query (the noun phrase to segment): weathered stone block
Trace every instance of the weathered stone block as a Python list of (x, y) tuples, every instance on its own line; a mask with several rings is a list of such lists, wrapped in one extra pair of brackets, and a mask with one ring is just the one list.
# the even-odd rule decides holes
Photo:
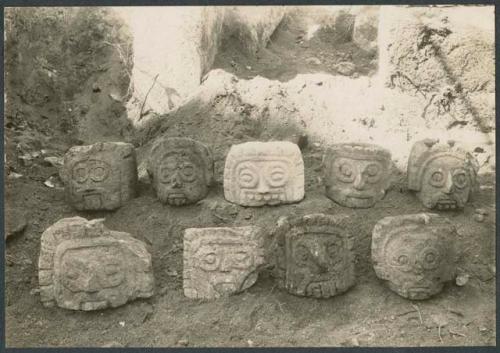
[(195, 299), (212, 299), (240, 292), (252, 286), (257, 279), (259, 267), (264, 263), (264, 239), (259, 227), (246, 226), (242, 227), (226, 228), (222, 227), (216, 228), (190, 228), (185, 230), (184, 237), (184, 264), (183, 281), (184, 293), (187, 297)]
[(304, 166), (300, 150), (297, 145), (287, 141), (259, 142), (254, 141), (232, 146), (226, 158), (224, 173), (224, 196), (228, 201), (245, 206), (251, 206), (274, 205), (297, 202), (304, 198)]
[(445, 282), (453, 280), (455, 276), (456, 264), (456, 257), (453, 246), (456, 239), (456, 230), (449, 220), (436, 214), (425, 213), (382, 218), (375, 226), (372, 235), (372, 258), (375, 271), (378, 277), (386, 281), (391, 289), (403, 297), (416, 300), (428, 298), (440, 292)]
[(312, 214), (301, 217), (285, 217), (280, 220), (276, 231), (272, 248), (274, 267), (274, 274), (280, 288), (286, 288), (291, 294), (321, 298), (327, 298), (344, 292), (355, 284), (355, 268), (352, 235), (347, 231), (348, 217), (339, 215)]
[(152, 184), (160, 201), (167, 204), (176, 206), (195, 203), (203, 198), (207, 195), (209, 187), (213, 180), (214, 166), (212, 154), (209, 148), (203, 144), (190, 138), (161, 138), (153, 144), (148, 161), (147, 170), (152, 180)]
[(132, 144), (119, 142), (106, 142), (85, 146), (75, 146), (69, 149), (64, 158), (64, 165), (61, 171), (61, 176), (64, 182), (68, 201), (78, 210), (112, 210), (120, 207), (135, 196), (137, 180), (137, 169), (135, 151)]
[(326, 195), (331, 199), (343, 206), (357, 208), (366, 208), (371, 207), (385, 196), (386, 190), (390, 187), (391, 181), (391, 155), (389, 151), (377, 145), (358, 143), (346, 143), (342, 144), (336, 144), (329, 148), (324, 156), (324, 180), (326, 188)]
[(407, 176), (408, 174), (408, 189), (417, 191), (417, 195), (425, 207), (432, 209), (435, 208), (441, 210), (458, 209), (463, 208), (473, 192), (476, 188), (476, 178), (479, 167), (477, 162), (471, 153), (467, 152), (454, 141), (449, 141), (445, 144), (438, 144), (439, 140), (429, 139), (418, 141), (413, 145), (409, 158)]
[(153, 296), (153, 277), (151, 263), (151, 257), (144, 244), (127, 233), (108, 230), (103, 224), (104, 219), (89, 220), (79, 217), (61, 219), (42, 233), (39, 263), (39, 280), (41, 300), (44, 306), (57, 306), (68, 309), (88, 311), (120, 306), (131, 300), (138, 298), (147, 298)]

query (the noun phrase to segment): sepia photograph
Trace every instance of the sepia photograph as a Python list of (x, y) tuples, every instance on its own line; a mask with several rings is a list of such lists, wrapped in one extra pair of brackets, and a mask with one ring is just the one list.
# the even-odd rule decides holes
[(133, 347), (496, 347), (496, 292), (495, 5), (209, 5), (205, 6), (154, 6), (4, 7), (4, 275), (5, 343), (6, 348)]

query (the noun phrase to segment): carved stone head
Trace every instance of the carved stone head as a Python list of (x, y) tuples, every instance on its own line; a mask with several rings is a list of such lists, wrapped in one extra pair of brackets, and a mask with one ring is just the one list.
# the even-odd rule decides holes
[(292, 294), (320, 298), (327, 298), (343, 292), (355, 284), (355, 277), (353, 243), (352, 238), (347, 229), (348, 217), (336, 215), (313, 214), (300, 217), (285, 217), (280, 220), (276, 233), (274, 251), (275, 268), (274, 273), (280, 287), (285, 288)]
[(207, 195), (209, 187), (213, 180), (214, 164), (212, 155), (208, 147), (201, 143), (189, 138), (161, 138), (153, 144), (147, 165), (147, 169), (148, 173), (152, 179), (152, 184), (160, 201), (167, 204), (177, 206), (194, 203), (202, 199)]
[(391, 181), (391, 156), (390, 152), (383, 148), (376, 145), (357, 143), (346, 143), (342, 144), (337, 144), (328, 149), (323, 159), (324, 169), (324, 180), (326, 188), (326, 195), (334, 201), (343, 206), (357, 208), (366, 208), (371, 207), (385, 196), (385, 192), (389, 188)]
[(456, 257), (453, 246), (456, 239), (456, 230), (449, 220), (436, 214), (423, 213), (384, 218), (375, 225), (372, 237), (372, 258), (375, 271), (378, 277), (387, 281), (390, 288), (403, 297), (416, 300), (428, 298), (440, 292), (445, 282), (453, 280), (455, 276), (456, 266)]
[(304, 167), (301, 152), (297, 145), (286, 141), (276, 141), (274, 142), (248, 142), (232, 146), (226, 158), (224, 173), (224, 194), (226, 199), (231, 202), (245, 206), (251, 206), (274, 205), (297, 202), (304, 198)]
[(103, 219), (89, 221), (80, 217), (73, 217), (60, 220), (47, 229), (42, 235), (39, 262), (39, 283), (42, 303), (46, 306), (52, 306), (56, 304), (60, 307), (68, 309), (88, 311), (120, 306), (131, 300), (140, 297), (145, 298), (153, 296), (153, 277), (151, 265), (151, 257), (146, 249), (145, 244), (126, 233), (111, 231), (105, 228), (103, 224)]
[(408, 186), (410, 190), (417, 191), (417, 195), (425, 207), (432, 209), (446, 210), (463, 208), (473, 192), (476, 188), (476, 179), (478, 168), (478, 164), (474, 157), (468, 152), (463, 149), (453, 141), (449, 141), (445, 144), (438, 144), (438, 140), (426, 139), (415, 143), (412, 148), (409, 158), (408, 165)]
[(258, 270), (264, 262), (264, 247), (261, 229), (256, 227), (247, 226), (230, 228), (219, 227), (209, 228), (194, 228), (186, 229), (184, 235), (184, 263), (183, 284), (185, 297), (194, 298), (212, 299), (240, 292), (248, 288), (254, 284), (258, 276)]
[(120, 207), (127, 201), (135, 196), (137, 177), (137, 166), (134, 148), (132, 144), (119, 142), (105, 142), (86, 146), (75, 146), (69, 149), (64, 158), (64, 165), (61, 171), (61, 177), (64, 182), (68, 201), (78, 210), (112, 210)]

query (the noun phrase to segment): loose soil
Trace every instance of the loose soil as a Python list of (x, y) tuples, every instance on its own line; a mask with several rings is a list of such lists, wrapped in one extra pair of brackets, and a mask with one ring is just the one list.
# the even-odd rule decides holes
[[(352, 209), (343, 207), (326, 198), (321, 180), (322, 146), (311, 141), (302, 148), (306, 174), (306, 197), (300, 203), (275, 207), (247, 208), (226, 202), (223, 196), (222, 177), (225, 156), (232, 144), (255, 140), (285, 139), (296, 140), (304, 132), (292, 124), (273, 125), (265, 114), (255, 119), (251, 106), (245, 105), (233, 94), (218, 96), (210, 102), (192, 101), (176, 111), (151, 122), (142, 131), (134, 131), (123, 122), (123, 104), (109, 97), (109, 87), (95, 82), (118, 82), (111, 87), (126, 95), (128, 82), (119, 78), (127, 70), (115, 49), (105, 46), (101, 55), (89, 55), (81, 64), (93, 74), (81, 78), (66, 99), (72, 110), (80, 112), (85, 104), (90, 104), (86, 114), (63, 114), (62, 102), (43, 102), (47, 88), (36, 89), (33, 102), (16, 98), (21, 90), (26, 88), (24, 71), (14, 71), (13, 50), (6, 51), (6, 68), (12, 73), (6, 85), (9, 103), (6, 108), (5, 143), (5, 208), (25, 210), (27, 223), (24, 230), (10, 237), (6, 243), (5, 290), (6, 325), (6, 346), (11, 347), (47, 347), (122, 346), (127, 347), (188, 346), (192, 347), (307, 346), (430, 346), (495, 345), (495, 194), (494, 175), (481, 175), (479, 191), (462, 212), (442, 212), (459, 228), (455, 245), (460, 255), (458, 264), (460, 273), (469, 275), (469, 281), (462, 288), (450, 282), (439, 295), (425, 301), (409, 301), (392, 292), (375, 276), (370, 259), (371, 232), (376, 222), (386, 216), (426, 211), (414, 195), (406, 189), (404, 174), (394, 169), (394, 184), (385, 198), (370, 209)], [(351, 215), (355, 241), (357, 285), (343, 295), (323, 300), (293, 296), (277, 288), (267, 269), (262, 272), (256, 284), (243, 293), (213, 301), (198, 301), (185, 298), (182, 291), (182, 230), (189, 227), (260, 225), (271, 238), (277, 219), (283, 215), (316, 213)], [(62, 156), (71, 145), (108, 140), (131, 141), (136, 145), (140, 164), (156, 136), (190, 136), (209, 145), (214, 152), (216, 181), (207, 198), (194, 205), (173, 208), (159, 203), (147, 179), (141, 178), (137, 197), (114, 212), (78, 212), (65, 202), (57, 167), (43, 159), (48, 156)], [(59, 219), (78, 215), (90, 219), (105, 218), (106, 227), (130, 233), (147, 244), (152, 254), (155, 279), (155, 295), (150, 299), (134, 301), (118, 308), (95, 312), (81, 312), (41, 306), (38, 290), (37, 265), (42, 231)], [(474, 216), (476, 208), (486, 209), (487, 214), (482, 222), (475, 221)], [(105, 61), (109, 70), (92, 72)], [(48, 119), (39, 116), (43, 111), (52, 112)], [(94, 38), (90, 43), (98, 44), (103, 38)], [(39, 48), (39, 56), (49, 48)], [(88, 114), (93, 109), (104, 114)], [(43, 184), (49, 179), (53, 188)]]

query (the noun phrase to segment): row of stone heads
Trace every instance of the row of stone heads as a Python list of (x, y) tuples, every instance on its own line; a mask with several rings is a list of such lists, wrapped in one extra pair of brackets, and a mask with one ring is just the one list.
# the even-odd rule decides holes
[[(244, 206), (276, 205), (301, 201), (304, 197), (304, 165), (301, 152), (297, 145), (287, 141), (258, 142), (254, 141), (231, 146), (225, 161), (223, 187), (226, 200)], [(78, 210), (111, 210), (116, 209), (135, 196), (138, 174), (134, 147), (130, 144), (119, 142), (106, 142), (87, 146), (73, 146), (66, 154), (61, 172), (69, 202)], [(478, 163), (470, 153), (453, 141), (442, 143), (434, 139), (426, 139), (414, 143), (409, 156), (407, 172), (409, 190), (414, 190), (425, 207), (442, 210), (463, 208), (476, 186)], [(357, 208), (368, 208), (383, 198), (391, 185), (392, 159), (388, 150), (376, 145), (359, 143), (343, 143), (333, 145), (327, 149), (323, 159), (323, 179), (326, 190), (326, 196), (343, 206)], [(206, 196), (214, 179), (214, 161), (210, 148), (200, 142), (187, 138), (169, 138), (163, 137), (154, 143), (148, 156), (146, 168), (160, 202), (176, 206), (195, 203)]]
[[(355, 285), (356, 279), (352, 229), (354, 220), (345, 215), (310, 214), (305, 216), (281, 217), (271, 234), (265, 234), (261, 227), (253, 226), (201, 228), (184, 229), (183, 260), (183, 295), (193, 299), (214, 299), (242, 292), (253, 285), (263, 269), (270, 270), (279, 287), (294, 295), (319, 298), (329, 298), (344, 292)], [(42, 233), (39, 263), (39, 280), (41, 300), (45, 306), (57, 306), (68, 309), (89, 311), (119, 306), (137, 298), (148, 298), (154, 295), (154, 280), (151, 257), (144, 243), (127, 233), (110, 230), (103, 225), (104, 219), (89, 220), (79, 217), (60, 219)], [(457, 258), (453, 246), (457, 230), (446, 217), (430, 213), (421, 213), (384, 218), (377, 222), (372, 233), (371, 256), (376, 275), (387, 284), (390, 289), (403, 297), (413, 300), (426, 299), (442, 291), (444, 284), (455, 279)]]

